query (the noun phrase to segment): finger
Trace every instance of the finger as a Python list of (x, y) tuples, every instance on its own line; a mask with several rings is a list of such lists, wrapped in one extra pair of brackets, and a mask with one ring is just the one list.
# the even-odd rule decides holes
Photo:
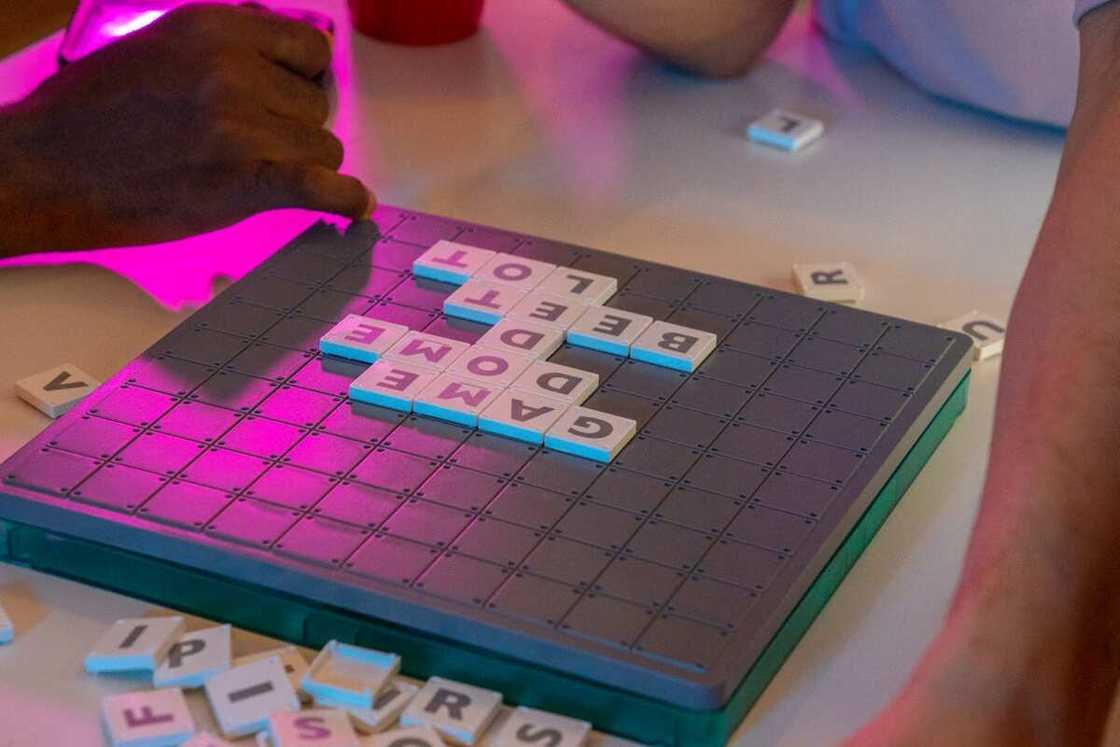
[(312, 26), (269, 11), (245, 7), (238, 15), (246, 19), (246, 35), (265, 58), (306, 78), (313, 78), (324, 72), (329, 65), (331, 57), (331, 44), (328, 36)]
[(275, 65), (265, 64), (256, 76), (253, 92), (268, 111), (279, 116), (317, 127), (321, 126), (327, 121), (329, 114), (329, 101), (327, 95), (320, 86), (288, 70)]
[(290, 160), (301, 164), (321, 166), (336, 172), (344, 160), (344, 147), (341, 141), (331, 132), (319, 126), (308, 125), (276, 116), (270, 116), (266, 131), (261, 136), (266, 144), (271, 143), (277, 157), (270, 157), (266, 154), (261, 154), (261, 160), (273, 160), (277, 161)]
[(333, 213), (356, 219), (367, 218), (376, 204), (372, 193), (358, 180), (320, 166), (311, 166), (286, 162), (263, 161), (257, 163), (247, 176), (246, 194), (257, 210), (284, 208), (298, 208)]

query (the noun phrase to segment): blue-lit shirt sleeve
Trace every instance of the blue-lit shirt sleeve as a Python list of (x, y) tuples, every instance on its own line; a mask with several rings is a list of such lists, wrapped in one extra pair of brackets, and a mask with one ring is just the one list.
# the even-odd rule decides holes
[(1077, 0), (1075, 4), (1075, 22), (1080, 22), (1082, 17), (1091, 11), (1108, 3), (1114, 0)]

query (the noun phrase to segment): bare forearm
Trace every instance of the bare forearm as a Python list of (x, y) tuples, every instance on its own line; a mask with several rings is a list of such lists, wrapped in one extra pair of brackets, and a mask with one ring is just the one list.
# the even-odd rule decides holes
[(676, 0), (565, 0), (570, 6), (590, 20), (616, 35), (657, 56), (704, 75), (726, 77), (743, 74), (772, 42), (792, 9), (795, 0), (695, 0), (691, 2)]

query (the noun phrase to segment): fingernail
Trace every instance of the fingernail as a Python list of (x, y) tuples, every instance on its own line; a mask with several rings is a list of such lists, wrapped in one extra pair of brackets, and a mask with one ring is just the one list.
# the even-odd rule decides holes
[(371, 190), (368, 194), (367, 206), (363, 218), (369, 219), (377, 207), (377, 201), (376, 196)]

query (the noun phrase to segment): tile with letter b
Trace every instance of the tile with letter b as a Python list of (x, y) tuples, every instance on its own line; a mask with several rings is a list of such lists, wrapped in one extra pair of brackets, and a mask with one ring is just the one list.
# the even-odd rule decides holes
[(847, 262), (816, 264), (794, 264), (792, 270), (794, 282), (801, 295), (820, 300), (842, 303), (857, 303), (863, 300), (865, 293), (865, 287), (854, 266)]
[(512, 387), (527, 392), (534, 392), (550, 398), (563, 400), (571, 404), (582, 404), (598, 387), (600, 378), (597, 373), (558, 364), (548, 361), (537, 361), (512, 383)]
[(635, 435), (637, 424), (634, 420), (579, 406), (574, 406), (565, 412), (546, 434), (544, 443), (547, 448), (602, 462), (610, 462)]
[(603, 305), (617, 292), (618, 284), (617, 278), (568, 267), (557, 267), (536, 287), (538, 291), (572, 298), (588, 305)]
[(484, 267), (495, 255), (493, 251), (441, 239), (413, 261), (412, 270), (414, 275), (438, 281), (460, 285), (468, 281), (473, 275)]
[(279, 711), (299, 711), (300, 702), (278, 657), (270, 657), (247, 664), (238, 666), (210, 678), (205, 685), (206, 696), (224, 737), (240, 737), (265, 729), (270, 715)]
[(57, 418), (63, 415), (96, 389), (102, 383), (72, 364), (66, 364), (25, 378), (16, 383), (17, 394), (25, 401), (51, 418)]
[(296, 712), (283, 711), (270, 715), (268, 722), (268, 734), (271, 740), (272, 747), (359, 747), (358, 739), (347, 715), (343, 710), (327, 709), (319, 709)]
[(493, 349), (504, 350), (529, 356), (536, 359), (545, 359), (557, 350), (564, 340), (564, 332), (554, 327), (522, 319), (504, 319), (493, 327), (478, 341), (478, 345)]
[(400, 669), (400, 657), (396, 655), (343, 643), (331, 640), (320, 652), (302, 679), (302, 689), (313, 697), (317, 704), (332, 707), (372, 709), (377, 695)]
[(566, 339), (569, 344), (622, 356), (629, 356), (631, 346), (653, 322), (652, 317), (623, 310), (597, 306), (592, 306), (566, 331)]
[(525, 292), (511, 286), (472, 279), (456, 290), (444, 300), (442, 309), (445, 315), (491, 325), (496, 324), (512, 310), (525, 296)]
[(406, 326), (350, 314), (320, 338), (319, 349), (325, 354), (372, 364), (410, 330)]
[(941, 328), (964, 333), (974, 340), (974, 360), (982, 360), (1000, 355), (1003, 350), (1007, 326), (1006, 322), (992, 315), (977, 311), (973, 311), (967, 314), (939, 325)]
[(535, 358), (506, 350), (489, 349), (481, 345), (475, 345), (457, 359), (453, 365), (447, 370), (448, 374), (460, 376), (497, 387), (509, 387), (531, 365), (535, 362)]
[(433, 676), (425, 683), (401, 716), (401, 726), (428, 726), (448, 740), (461, 745), (474, 745), (497, 714), (503, 699), (500, 693)]
[(398, 720), (400, 715), (420, 688), (402, 679), (396, 679), (383, 688), (377, 696), (371, 709), (346, 709), (354, 727), (359, 733), (372, 734), (383, 731)]
[(479, 415), (497, 396), (504, 388), (444, 373), (430, 383), (414, 400), (413, 408), (416, 413), (470, 427), (476, 427)]
[(174, 688), (149, 691), (138, 691), (105, 697), (102, 701), (102, 718), (113, 747), (174, 747), (183, 743), (194, 733), (195, 726), (181, 689)]
[(404, 412), (411, 412), (415, 398), (440, 375), (439, 371), (394, 360), (381, 360), (374, 364), (351, 383), (349, 391), (350, 398), (358, 402), (376, 405)]
[(582, 747), (587, 743), (591, 730), (591, 723), (523, 706), (519, 706), (511, 712), (500, 728), (490, 739), (493, 747), (533, 747), (537, 745), (546, 744), (552, 747)]
[(85, 659), (85, 670), (91, 673), (133, 671), (140, 670), (154, 671), (159, 663), (184, 630), (185, 623), (183, 617), (175, 617), (122, 619), (115, 622), (95, 644)]
[(505, 285), (523, 291), (533, 290), (557, 267), (553, 264), (510, 254), (498, 253), (473, 276), (474, 280)]
[(516, 389), (507, 389), (494, 400), (479, 417), (478, 428), (483, 431), (534, 444), (543, 444), (544, 435), (569, 407), (569, 403), (563, 400), (551, 398), (538, 393), (521, 391)]
[(567, 297), (535, 290), (528, 293), (509, 313), (509, 317), (525, 319), (566, 329), (576, 322), (586, 309), (586, 304)]
[(751, 141), (790, 152), (798, 151), (820, 138), (824, 131), (824, 126), (821, 121), (787, 110), (775, 109), (749, 126), (747, 130), (747, 136)]
[(655, 321), (631, 345), (630, 356), (634, 359), (661, 366), (687, 372), (694, 372), (715, 348), (717, 343), (717, 336), (711, 333), (661, 321)]
[(207, 629), (183, 634), (168, 650), (167, 657), (157, 668), (153, 677), (153, 684), (157, 687), (175, 686), (189, 688), (202, 687), (210, 676), (229, 669), (231, 662), (231, 628), (228, 624)]
[(382, 360), (393, 360), (418, 366), (428, 367), (438, 370), (445, 370), (471, 346), (467, 343), (423, 332), (411, 331), (401, 338), (383, 355)]

